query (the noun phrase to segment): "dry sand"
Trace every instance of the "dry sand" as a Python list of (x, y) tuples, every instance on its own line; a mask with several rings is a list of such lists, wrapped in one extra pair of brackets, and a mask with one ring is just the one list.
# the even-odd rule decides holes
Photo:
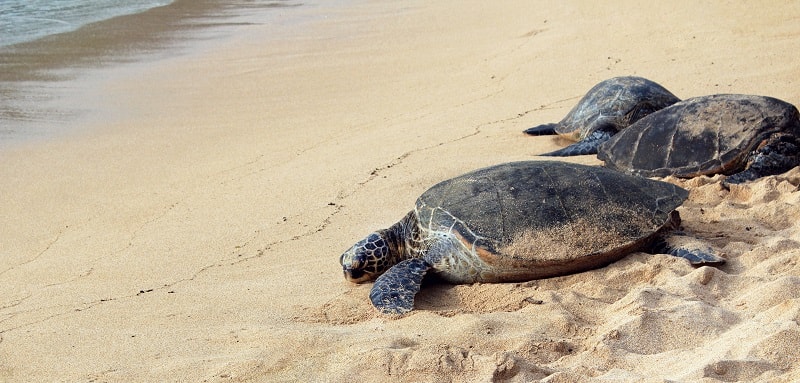
[[(637, 253), (600, 270), (520, 284), (434, 285), (422, 290), (415, 311), (400, 319), (379, 316), (368, 303), (369, 286), (345, 283), (337, 260), (341, 252), (370, 231), (390, 225), (410, 209), (417, 195), (438, 181), (485, 165), (531, 158), (562, 144), (552, 138), (525, 137), (520, 130), (539, 123), (559, 120), (594, 83), (616, 75), (640, 75), (657, 81), (682, 98), (720, 92), (765, 94), (800, 105), (800, 3), (763, 5), (758, 2), (664, 2), (643, 7), (633, 0), (607, 5), (585, 2), (475, 1), (360, 2), (325, 10), (325, 17), (310, 17), (290, 33), (280, 34), (281, 24), (242, 27), (242, 32), (188, 54), (102, 72), (82, 89), (81, 103), (93, 106), (78, 133), (1, 152), (0, 295), (0, 381), (305, 381), (309, 382), (408, 381), (440, 382), (527, 381), (798, 381), (800, 340), (800, 170), (723, 190), (716, 177), (680, 182), (692, 190), (681, 212), (687, 230), (722, 249), (730, 262), (721, 268), (693, 268), (679, 258)], [(321, 8), (293, 9), (314, 16)], [(595, 164), (590, 156), (567, 160)]]

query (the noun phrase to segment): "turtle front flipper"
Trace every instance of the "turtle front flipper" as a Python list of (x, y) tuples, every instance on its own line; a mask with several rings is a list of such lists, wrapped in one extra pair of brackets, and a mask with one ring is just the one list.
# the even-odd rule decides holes
[(736, 184), (756, 179), (761, 177), (783, 173), (800, 164), (800, 143), (798, 138), (787, 134), (773, 136), (762, 146), (754, 152), (746, 169), (741, 172), (733, 174), (725, 179), (723, 183), (730, 184)]
[(715, 254), (717, 252), (708, 244), (695, 238), (678, 233), (674, 233), (660, 239), (654, 246), (653, 252), (658, 253), (666, 254), (687, 259), (693, 266), (719, 266), (725, 263), (725, 259)]
[(543, 135), (553, 135), (557, 134), (555, 128), (559, 125), (556, 123), (548, 123), (550, 124), (545, 124), (529, 128), (523, 131), (523, 132), (527, 134), (536, 136)]
[(580, 155), (597, 154), (599, 146), (604, 142), (609, 140), (613, 134), (606, 130), (596, 130), (582, 140), (561, 149), (549, 153), (539, 154), (542, 156), (556, 156), (560, 157)]
[(415, 258), (402, 261), (392, 267), (385, 273), (378, 277), (370, 293), (370, 299), (375, 307), (381, 312), (385, 314), (401, 314), (409, 312), (413, 309), (415, 295), (419, 292), (423, 278), (427, 272), (432, 266), (423, 259)]

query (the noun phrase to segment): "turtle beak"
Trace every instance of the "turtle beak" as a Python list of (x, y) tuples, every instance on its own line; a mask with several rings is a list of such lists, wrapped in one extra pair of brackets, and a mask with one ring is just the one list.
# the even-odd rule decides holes
[(358, 269), (353, 269), (343, 265), (343, 273), (346, 280), (353, 283), (361, 283), (369, 281), (372, 278), (368, 275), (362, 270)]
[(345, 279), (353, 283), (361, 283), (369, 280), (369, 276), (366, 274), (361, 266), (361, 262), (354, 260), (354, 255), (356, 247), (354, 247), (343, 253), (340, 257), (339, 261), (342, 266), (343, 272)]
[(375, 278), (375, 274), (374, 267), (371, 267), (370, 264), (360, 252), (362, 248), (358, 243), (351, 248), (343, 253), (340, 257), (339, 261), (342, 267), (345, 279), (353, 283), (361, 283), (370, 281)]

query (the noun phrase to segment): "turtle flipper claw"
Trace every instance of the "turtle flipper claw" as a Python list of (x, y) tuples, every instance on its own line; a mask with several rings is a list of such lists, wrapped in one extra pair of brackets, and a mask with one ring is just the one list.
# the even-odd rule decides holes
[(681, 249), (676, 249), (672, 252), (669, 252), (668, 254), (686, 259), (693, 266), (720, 266), (725, 263), (725, 259), (710, 253), (695, 250)]
[(550, 124), (545, 124), (529, 128), (523, 131), (523, 132), (527, 134), (536, 136), (543, 135), (554, 135), (558, 133), (555, 130), (558, 124), (554, 123), (548, 123)]
[(686, 259), (694, 266), (718, 266), (722, 265), (727, 261), (723, 258), (718, 256), (712, 247), (706, 243), (695, 238), (676, 233), (665, 238), (656, 245), (656, 252), (667, 254)]
[(404, 260), (395, 265), (377, 279), (370, 293), (370, 299), (375, 307), (382, 313), (387, 314), (405, 314), (413, 309), (415, 295), (419, 292), (423, 278), (431, 266), (425, 261), (418, 258)]

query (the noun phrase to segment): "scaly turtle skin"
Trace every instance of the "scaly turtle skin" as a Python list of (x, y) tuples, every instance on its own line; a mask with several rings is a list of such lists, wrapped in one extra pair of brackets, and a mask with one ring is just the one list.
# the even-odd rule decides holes
[(608, 79), (595, 85), (560, 122), (541, 125), (525, 130), (525, 133), (533, 135), (549, 135), (558, 134), (566, 138), (577, 142), (562, 149), (540, 155), (547, 156), (571, 156), (597, 153), (598, 146), (629, 125), (649, 114), (680, 101), (677, 97), (660, 85), (650, 80), (640, 77), (628, 76)]
[(725, 261), (691, 238), (671, 233), (681, 223), (676, 209), (686, 198), (689, 192), (672, 184), (624, 174), (600, 167), (548, 161), (526, 161), (498, 165), (471, 172), (435, 185), (420, 196), (414, 209), (390, 228), (374, 232), (342, 254), (340, 260), (346, 280), (358, 283), (376, 280), (370, 294), (373, 305), (384, 313), (404, 313), (410, 311), (424, 276), (430, 272), (451, 283), (496, 282), (524, 281), (573, 273), (604, 266), (634, 251), (656, 251), (686, 258), (693, 264), (719, 265)]
[(738, 183), (769, 175), (782, 173), (800, 164), (800, 114), (795, 106), (775, 98), (750, 95), (721, 94), (688, 99), (661, 110), (640, 120), (601, 146), (598, 156), (609, 168), (647, 177), (672, 175), (684, 178), (717, 174), (729, 175), (724, 183)]

